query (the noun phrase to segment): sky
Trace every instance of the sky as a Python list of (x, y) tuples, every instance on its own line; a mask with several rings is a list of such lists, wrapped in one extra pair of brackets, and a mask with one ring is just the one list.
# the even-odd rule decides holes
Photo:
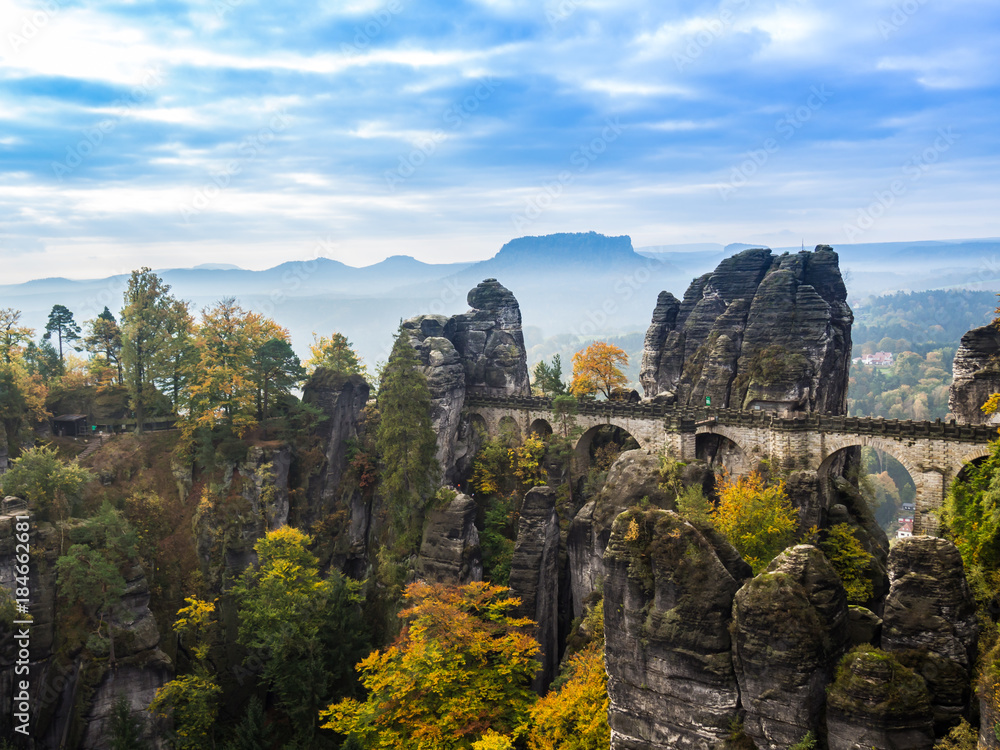
[(255, 269), (324, 255), (360, 267), (400, 253), (431, 263), (486, 259), (513, 237), (589, 230), (632, 237), (634, 246), (744, 242), (781, 246), (1000, 236), (1000, 5), (993, 0), (639, 2), (635, 0), (330, 0), (290, 3), (232, 0), (112, 2), (0, 0), (0, 284), (48, 276), (101, 277), (145, 265), (160, 268), (224, 262)]

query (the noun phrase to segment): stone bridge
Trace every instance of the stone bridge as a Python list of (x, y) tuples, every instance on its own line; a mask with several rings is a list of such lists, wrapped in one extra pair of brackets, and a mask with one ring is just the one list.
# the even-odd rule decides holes
[[(954, 422), (922, 422), (836, 416), (814, 413), (777, 414), (765, 411), (679, 408), (662, 404), (583, 401), (570, 419), (579, 432), (575, 448), (579, 466), (588, 462), (590, 445), (598, 430), (609, 425), (627, 431), (643, 449), (664, 453), (686, 461), (702, 457), (704, 437), (710, 435), (723, 439), (736, 471), (749, 471), (762, 458), (781, 468), (815, 471), (820, 480), (829, 480), (835, 460), (844, 449), (865, 445), (895, 457), (908, 470), (917, 491), (913, 533), (934, 533), (938, 525), (934, 510), (940, 507), (953, 481), (967, 464), (989, 453), (988, 441), (997, 438), (997, 427), (959, 425)], [(506, 432), (520, 437), (533, 432), (544, 434), (559, 430), (550, 399), (531, 397), (486, 397), (469, 395), (465, 403), (465, 414), (491, 437)]]

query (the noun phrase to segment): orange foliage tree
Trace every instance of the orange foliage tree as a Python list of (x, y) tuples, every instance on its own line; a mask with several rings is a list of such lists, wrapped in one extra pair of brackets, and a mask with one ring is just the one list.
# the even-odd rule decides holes
[(798, 524), (799, 512), (792, 505), (786, 494), (784, 482), (768, 485), (760, 473), (754, 472), (734, 480), (725, 474), (718, 482), (719, 505), (710, 512), (711, 522), (741, 554), (743, 558), (753, 569), (755, 575), (763, 570), (770, 561), (794, 541)]
[(564, 672), (566, 680), (560, 688), (552, 690), (531, 709), (533, 725), (529, 739), (529, 750), (605, 750), (610, 744), (610, 730), (607, 719), (608, 708), (607, 677), (604, 662), (604, 639), (593, 642), (570, 658)]
[(628, 382), (619, 366), (628, 366), (628, 355), (620, 348), (605, 342), (597, 341), (573, 355), (573, 376), (569, 391), (576, 397), (590, 396), (600, 392), (610, 399), (615, 392)]
[(533, 622), (509, 615), (517, 600), (507, 596), (508, 588), (477, 581), (460, 587), (418, 582), (408, 586), (403, 597), (409, 606), (399, 614), (407, 623), (394, 644), (384, 651), (375, 651), (357, 665), (368, 695), (364, 702), (347, 698), (321, 712), (323, 727), (347, 735), (363, 748), (446, 750), (469, 747), (492, 730), (515, 740), (527, 734), (529, 708), (535, 699), (529, 684), (539, 665), (536, 658), (540, 646), (525, 631)]

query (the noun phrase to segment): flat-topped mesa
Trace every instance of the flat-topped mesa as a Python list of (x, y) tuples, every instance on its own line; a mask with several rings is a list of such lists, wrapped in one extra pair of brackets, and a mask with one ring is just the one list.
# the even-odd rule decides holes
[(490, 278), (483, 281), (468, 293), (469, 311), (449, 317), (438, 315), (420, 315), (402, 323), (418, 355), (432, 395), (432, 423), (438, 439), (438, 458), (446, 482), (457, 478), (456, 465), (469, 451), (468, 440), (475, 437), (461, 435), (461, 414), (466, 395), (505, 396), (530, 396), (530, 387), (519, 305), (513, 294), (495, 279)]
[(670, 292), (661, 292), (646, 335), (640, 378), (647, 398), (657, 398), (683, 406), (710, 406), (775, 411), (813, 411), (840, 414), (845, 412), (851, 350), (851, 326), (853, 321), (837, 255), (830, 246), (820, 245), (815, 250), (776, 256), (768, 249), (749, 249), (723, 260), (715, 271), (695, 279), (680, 302)]

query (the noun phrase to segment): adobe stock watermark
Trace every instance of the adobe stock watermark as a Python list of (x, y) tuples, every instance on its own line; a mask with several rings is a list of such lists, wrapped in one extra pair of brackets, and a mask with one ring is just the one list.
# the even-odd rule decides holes
[(13, 53), (17, 54), (26, 46), (36, 39), (49, 24), (53, 18), (62, 8), (62, 3), (55, 0), (44, 0), (37, 9), (32, 10), (24, 16), (21, 24), (17, 31), (8, 32), (8, 41)]
[(857, 210), (857, 217), (853, 223), (842, 225), (847, 242), (852, 242), (867, 231), (896, 204), (897, 199), (905, 195), (911, 186), (919, 181), (962, 136), (950, 126), (938, 130), (937, 135), (932, 144), (908, 158), (902, 165), (901, 176), (892, 180), (886, 188), (873, 191), (873, 201), (866, 206)]
[(886, 18), (880, 18), (876, 25), (884, 41), (888, 40), (891, 35), (899, 31), (923, 6), (927, 4), (928, 0), (902, 0), (902, 2), (895, 3), (892, 8), (892, 13)]
[(717, 186), (721, 199), (726, 201), (738, 190), (748, 184), (751, 178), (757, 174), (768, 162), (772, 156), (781, 150), (781, 143), (790, 140), (828, 101), (834, 93), (824, 84), (819, 86), (813, 86), (804, 104), (798, 106), (795, 110), (776, 121), (774, 128), (776, 135), (767, 137), (758, 147), (746, 152), (745, 159), (732, 167), (728, 183)]
[(54, 161), (50, 164), (54, 174), (61, 182), (100, 149), (108, 137), (116, 130), (120, 123), (148, 98), (151, 92), (163, 82), (161, 70), (157, 67), (147, 70), (140, 82), (130, 90), (127, 96), (117, 99), (112, 103), (113, 115), (101, 121), (92, 127), (84, 129), (82, 138), (73, 145), (67, 147), (66, 156), (60, 161)]
[(254, 133), (244, 138), (237, 148), (240, 157), (227, 162), (221, 170), (209, 173), (209, 179), (199, 188), (194, 193), (189, 201), (178, 206), (178, 211), (186, 224), (203, 211), (226, 189), (232, 184), (233, 178), (241, 174), (245, 166), (257, 158), (274, 140), (278, 134), (288, 129), (290, 122), (288, 115), (282, 108), (272, 113), (267, 125), (261, 127)]
[(571, 17), (577, 10), (580, 6), (579, 0), (554, 0), (554, 2), (547, 3), (545, 7), (545, 16), (550, 28), (554, 28)]
[(568, 161), (575, 169), (562, 170), (551, 180), (544, 182), (536, 194), (525, 199), (525, 206), (521, 211), (511, 214), (511, 222), (514, 229), (519, 231), (539, 218), (563, 193), (571, 185), (603, 154), (607, 151), (608, 147), (620, 137), (624, 130), (619, 117), (607, 118), (605, 125), (600, 134), (573, 151)]
[(458, 131), (479, 109), (493, 94), (501, 83), (492, 77), (481, 78), (475, 89), (459, 102), (448, 107), (441, 116), (450, 130), (437, 129), (418, 141), (409, 153), (399, 156), (396, 168), (384, 171), (384, 178), (389, 192), (395, 192), (397, 186), (412, 177), (424, 163), (438, 151), (439, 146), (448, 138), (448, 133)]
[(708, 21), (705, 28), (699, 30), (690, 36), (683, 50), (673, 54), (673, 61), (678, 71), (683, 71), (692, 64), (733, 26), (738, 18), (734, 10), (742, 10), (749, 6), (751, 0), (735, 0), (732, 8), (722, 8), (717, 15)]
[(603, 298), (599, 304), (595, 304), (586, 312), (585, 319), (578, 326), (574, 325), (570, 330), (573, 335), (586, 337), (597, 333), (604, 328), (612, 317), (620, 312), (622, 303), (629, 301), (645, 286), (655, 279), (661, 279), (655, 272), (667, 264), (663, 259), (647, 258), (645, 263), (634, 271), (620, 276), (612, 286), (612, 292)]

